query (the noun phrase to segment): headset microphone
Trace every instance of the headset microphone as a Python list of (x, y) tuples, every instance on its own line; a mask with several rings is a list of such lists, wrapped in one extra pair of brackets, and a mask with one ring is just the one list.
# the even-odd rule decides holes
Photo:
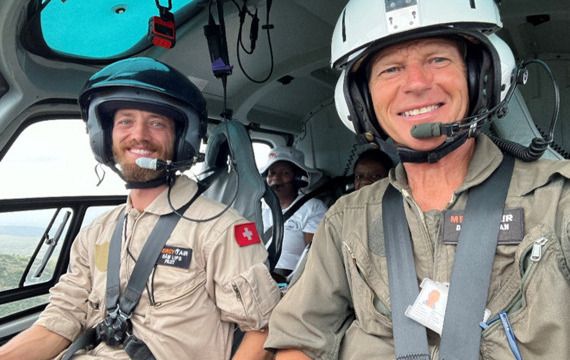
[(469, 117), (462, 120), (476, 119), (474, 123), (454, 123), (446, 124), (438, 122), (414, 125), (410, 132), (413, 137), (417, 139), (423, 139), (437, 137), (444, 135), (450, 137), (462, 132), (469, 131), (469, 136), (473, 136), (475, 134), (474, 130), (478, 129), (478, 124), (486, 118)]
[(169, 164), (165, 161), (159, 159), (153, 158), (137, 158), (135, 161), (136, 163), (140, 168), (152, 170), (161, 170), (167, 168)]
[(423, 139), (435, 137), (439, 137), (442, 133), (442, 129), (443, 125), (442, 123), (425, 123), (423, 124), (414, 125), (411, 130), (411, 134), (414, 138), (419, 139)]
[(178, 162), (166, 161), (160, 159), (154, 158), (147, 158), (143, 157), (135, 159), (135, 163), (141, 168), (157, 171), (161, 170), (172, 171), (177, 170), (182, 168), (186, 168), (192, 165), (192, 161), (182, 161)]

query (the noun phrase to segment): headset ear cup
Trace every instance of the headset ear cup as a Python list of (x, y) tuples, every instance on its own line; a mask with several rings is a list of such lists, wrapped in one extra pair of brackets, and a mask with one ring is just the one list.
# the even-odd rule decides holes
[(180, 161), (180, 159), (192, 159), (196, 153), (196, 151), (192, 143), (188, 138), (190, 134), (189, 135), (188, 128), (184, 133), (177, 137), (177, 145), (175, 149), (176, 150), (173, 161)]
[(467, 47), (467, 53), (465, 63), (467, 67), (467, 78), (469, 90), (469, 115), (474, 115), (491, 106), (493, 98), (496, 94), (493, 88), (494, 81), (493, 68), (493, 62), (487, 49), (482, 46), (478, 46), (470, 43)]
[(199, 150), (200, 142), (203, 136), (204, 128), (199, 116), (193, 112), (188, 112), (187, 114), (186, 123), (178, 125), (181, 129), (177, 129), (177, 143), (175, 148), (176, 152), (174, 155), (174, 161), (179, 161), (192, 159), (196, 155)]
[(87, 110), (88, 113), (86, 121), (86, 127), (90, 142), (91, 148), (96, 160), (101, 163), (110, 166), (114, 165), (114, 158), (112, 150), (112, 127), (110, 124), (112, 119), (107, 117), (98, 110), (98, 103), (92, 103)]
[(467, 45), (466, 60), (467, 73), (469, 96), (469, 115), (473, 115), (478, 113), (483, 109), (487, 109), (494, 95), (493, 86), (492, 62), (491, 57), (487, 50), (483, 46), (479, 46), (472, 44)]
[[(352, 92), (354, 95), (355, 91), (358, 95), (358, 99), (354, 99), (357, 107), (361, 109), (356, 109), (360, 114), (363, 123), (360, 128), (361, 129), (360, 133), (370, 131), (375, 132), (383, 139), (387, 139), (387, 135), (380, 126), (376, 116), (370, 91), (368, 86), (367, 75), (366, 76), (367, 70), (361, 69), (355, 76), (359, 78), (352, 83), (355, 83), (355, 88)], [(363, 68), (368, 66), (362, 65)]]
[(473, 46), (468, 44), (467, 46), (465, 58), (467, 74), (469, 102), (469, 115), (473, 114), (473, 111), (476, 109), (479, 98), (479, 80), (481, 72), (481, 60), (480, 51), (474, 51)]

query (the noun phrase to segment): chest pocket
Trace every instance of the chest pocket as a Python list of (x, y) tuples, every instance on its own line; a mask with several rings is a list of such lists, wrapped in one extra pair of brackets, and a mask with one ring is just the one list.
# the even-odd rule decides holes
[[(564, 276), (559, 267), (561, 252), (560, 243), (554, 232), (547, 229), (543, 226), (537, 226), (529, 231), (517, 249), (514, 264), (517, 268), (516, 276), (504, 284), (505, 292), (497, 294), (497, 298), (493, 299), (490, 304), (497, 310), (497, 305), (501, 304), (499, 311), (507, 312), (515, 336), (523, 358), (567, 358), (570, 354), (570, 345), (567, 340), (567, 335), (570, 331), (570, 322), (561, 320), (570, 318), (570, 309), (567, 304), (567, 300), (570, 295), (570, 285), (564, 281)], [(482, 354), (484, 359), (502, 359), (512, 357), (512, 351), (505, 337), (505, 331), (498, 317), (493, 315), (487, 323), (488, 328), (483, 331)]]
[[(391, 316), (388, 303), (387, 280), (382, 278), (377, 268), (380, 265), (372, 262), (379, 262), (379, 257), (363, 247), (358, 240), (343, 242), (343, 254), (346, 267), (347, 277), (350, 283), (354, 309), (358, 326), (367, 333), (374, 334), (378, 336), (391, 336)], [(353, 234), (350, 237), (354, 239), (357, 235)]]
[(165, 305), (171, 302), (191, 296), (199, 286), (204, 284), (206, 280), (205, 271), (194, 268), (191, 263), (190, 269), (182, 269), (161, 265), (157, 265), (150, 279), (150, 288), (152, 289), (154, 301), (157, 306)]
[(151, 292), (151, 298), (154, 302), (156, 306), (162, 306), (183, 299), (189, 298), (206, 280), (206, 275), (204, 271), (197, 263), (192, 249), (174, 245), (182, 242), (177, 242), (175, 238), (169, 240), (168, 244), (164, 247), (158, 260), (154, 270), (149, 279), (149, 288)]

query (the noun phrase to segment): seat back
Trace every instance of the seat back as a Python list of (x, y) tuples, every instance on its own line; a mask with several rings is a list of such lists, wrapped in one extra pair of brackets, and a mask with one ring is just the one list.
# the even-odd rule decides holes
[[(280, 254), (283, 235), (283, 223), (281, 209), (275, 194), (267, 185), (257, 169), (250, 138), (243, 124), (234, 120), (226, 120), (219, 124), (212, 132), (209, 137), (205, 157), (204, 171), (199, 175), (199, 179), (206, 182), (207, 188), (203, 194), (207, 197), (225, 204), (229, 204), (248, 220), (255, 222), (259, 234), (263, 234), (264, 227), (262, 218), (261, 199), (265, 200), (271, 210), (274, 224), (271, 234), (262, 237), (268, 249), (269, 255), (270, 269), (273, 269)], [(266, 243), (269, 236), (273, 239), (270, 243)]]

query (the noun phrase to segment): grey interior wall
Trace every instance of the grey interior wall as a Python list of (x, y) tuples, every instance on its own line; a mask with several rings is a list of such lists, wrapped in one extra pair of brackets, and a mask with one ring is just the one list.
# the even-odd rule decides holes
[[(349, 158), (355, 143), (355, 135), (344, 126), (337, 115), (334, 103), (330, 102), (317, 111), (309, 115), (305, 119), (305, 130), (296, 137), (295, 146), (305, 153), (305, 160), (308, 165), (325, 171), (327, 175), (334, 176), (342, 175), (350, 159)], [(318, 153), (313, 150), (318, 148)]]

